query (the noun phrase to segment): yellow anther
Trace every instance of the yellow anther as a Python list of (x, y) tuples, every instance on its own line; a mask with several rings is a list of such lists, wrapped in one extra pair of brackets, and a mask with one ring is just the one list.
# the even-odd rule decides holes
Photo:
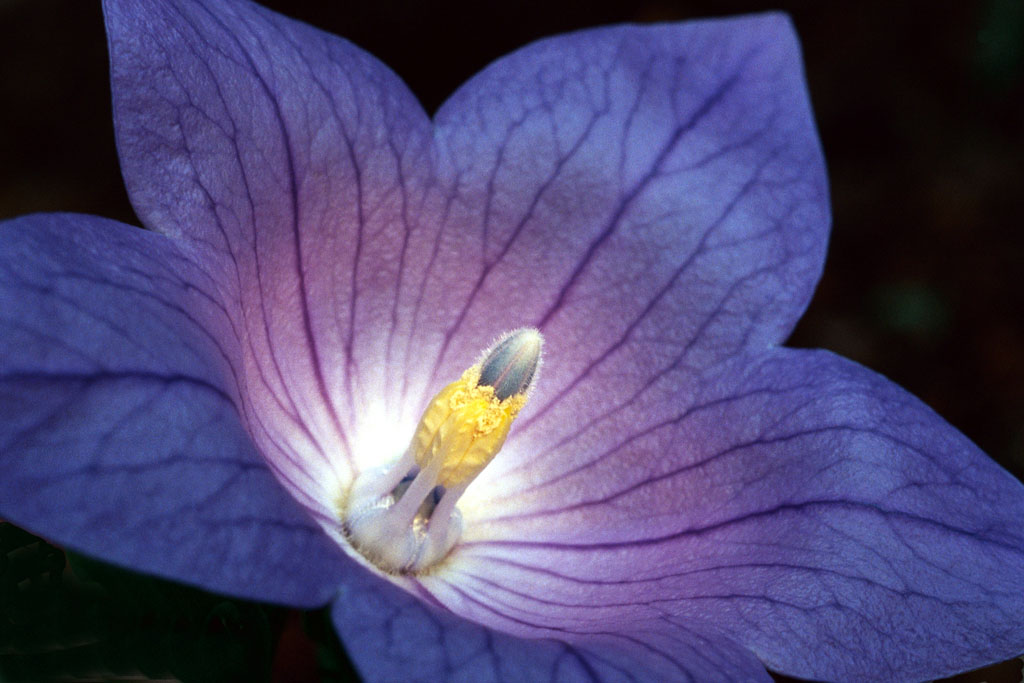
[(415, 459), (420, 468), (440, 467), (437, 484), (449, 488), (470, 481), (488, 464), (504, 444), (513, 420), (526, 402), (526, 396), (520, 393), (498, 401), (492, 386), (479, 385), (480, 365), (474, 365), (465, 371), (460, 379), (448, 385), (431, 401), (420, 422), (412, 442)]

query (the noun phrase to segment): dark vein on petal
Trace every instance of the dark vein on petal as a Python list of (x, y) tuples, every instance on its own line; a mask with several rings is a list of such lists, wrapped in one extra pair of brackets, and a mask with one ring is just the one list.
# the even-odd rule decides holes
[[(236, 141), (238, 127), (220, 85), (220, 80), (206, 61), (191, 44), (185, 41), (185, 45), (195, 57), (196, 61), (205, 69), (223, 105), (225, 114), (232, 123), (233, 128), (230, 132), (224, 131), (231, 144), (240, 179), (245, 188), (244, 199), (248, 205), (252, 231), (252, 251), (256, 275), (258, 300), (261, 312), (261, 326), (269, 354), (269, 359), (279, 379), (284, 395), (290, 406), (290, 410), (280, 406), (307, 435), (315, 443), (303, 420), (277, 358), (268, 323), (265, 298), (263, 294), (265, 284), (256, 235), (256, 210), (247, 170)], [(237, 39), (218, 17), (207, 8), (199, 7), (227, 34), (244, 55), (245, 50)], [(267, 380), (260, 362), (256, 363), (260, 377), (269, 392), (280, 405), (280, 398)], [(192, 27), (192, 23), (179, 8), (171, 6), (167, 9), (176, 13), (184, 24)], [(250, 336), (246, 335), (253, 358), (264, 357), (253, 348)], [(183, 92), (188, 93), (188, 88), (183, 85), (175, 72), (171, 70)], [(218, 50), (225, 58), (237, 64), (234, 58)], [(206, 116), (202, 109), (192, 102), (192, 108)], [(196, 33), (196, 38), (209, 47), (209, 43)], [(234, 252), (232, 240), (228, 239), (229, 249)], [(220, 220), (215, 216), (215, 222), (220, 227)]]
[(1015, 554), (1024, 556), (1024, 550), (1014, 545), (993, 538), (979, 538), (978, 532), (965, 529), (909, 512), (884, 508), (880, 504), (849, 500), (809, 499), (805, 501), (779, 504), (767, 509), (754, 511), (706, 525), (690, 527), (679, 531), (646, 538), (638, 538), (625, 541), (616, 541), (585, 543), (571, 543), (547, 541), (536, 541), (527, 539), (513, 540), (464, 541), (461, 546), (468, 547), (486, 545), (517, 547), (531, 547), (578, 552), (588, 552), (598, 550), (612, 550), (625, 547), (642, 547), (658, 545), (689, 537), (698, 537), (749, 522), (793, 512), (813, 511), (817, 509), (845, 509), (854, 512), (864, 512), (898, 520), (937, 528), (950, 533), (999, 547)]
[[(341, 424), (328, 392), (324, 378), (318, 349), (312, 328), (309, 307), (308, 292), (303, 263), (300, 228), (301, 220), (293, 145), (286, 120), (272, 89), (233, 30), (225, 25), (219, 18), (207, 9), (203, 8), (206, 12), (221, 28), (226, 36), (235, 43), (271, 107), (278, 124), (285, 157), (288, 185), (287, 192), (290, 199), (292, 244), (296, 263), (295, 273), (298, 278), (301, 320), (316, 384), (326, 410), (345, 447), (345, 455), (347, 459), (351, 457), (346, 433)], [(249, 28), (256, 42), (262, 44), (258, 31), (253, 31), (245, 17), (239, 17), (240, 21)], [(264, 324), (271, 349), (270, 336), (266, 316), (264, 316)], [(254, 250), (258, 255), (258, 250), (254, 239)], [(254, 230), (256, 217), (254, 213)]]
[[(385, 378), (384, 393), (386, 398), (390, 399), (394, 393), (392, 389), (392, 378), (394, 374), (391, 369), (397, 366), (392, 357), (395, 336), (397, 332), (399, 323), (399, 303), (403, 287), (403, 282), (407, 265), (406, 261), (411, 231), (411, 224), (409, 214), (407, 181), (403, 167), (402, 156), (395, 143), (393, 134), (389, 133), (387, 137), (389, 148), (395, 161), (395, 171), (397, 175), (401, 206), (400, 212), (403, 229), (397, 267), (397, 277), (390, 315), (391, 321), (386, 343), (385, 354)], [(388, 405), (389, 410), (394, 406)]]
[[(412, 353), (412, 346), (420, 325), (420, 315), (427, 286), (440, 253), (443, 229), (442, 227), (436, 234), (430, 256), (418, 289), (419, 295), (415, 300), (412, 318), (412, 326), (406, 342), (405, 355), (407, 365), (413, 364), (410, 360)], [(440, 226), (447, 226), (451, 211), (456, 199), (456, 192), (446, 193), (446, 202), (439, 222)], [(401, 402), (403, 405), (408, 395), (408, 382), (409, 372), (404, 372), (402, 381)], [(427, 391), (431, 388), (428, 382)]]
[[(493, 606), (492, 596), (483, 596), (483, 599), (479, 599), (451, 583), (447, 583), (448, 588), (461, 596), (466, 600), (501, 618), (529, 627), (539, 629), (543, 631), (553, 631), (578, 636), (583, 634), (565, 628), (548, 625), (544, 625), (515, 617)], [(643, 641), (623, 633), (603, 631), (587, 632), (587, 635), (603, 635), (631, 642), (643, 649), (667, 661), (689, 680), (693, 680), (689, 672), (685, 669), (671, 656), (659, 649)]]
[[(560, 177), (565, 166), (573, 159), (589, 138), (596, 124), (607, 112), (599, 110), (591, 112), (587, 125), (567, 153), (560, 154), (548, 176), (534, 192), (529, 205), (523, 215), (515, 225), (510, 235), (493, 259), (488, 259), (486, 243), (482, 246), (483, 267), (468, 296), (454, 322), (446, 329), (444, 342), (438, 353), (431, 375), (431, 383), (436, 382), (438, 373), (451, 341), (461, 327), (471, 307), (493, 269), (502, 262), (534, 216), (541, 200)], [(505, 147), (503, 144), (499, 151), (499, 156), (487, 185), (484, 224), (484, 238), (486, 242), (487, 227), (490, 221), (490, 209), (494, 195), (493, 179), (497, 175)], [(528, 117), (529, 112), (522, 119), (514, 122), (506, 132), (506, 143), (511, 135)]]
[[(217, 337), (194, 317), (190, 311), (178, 304), (158, 296), (154, 290), (148, 290), (122, 282), (118, 283), (88, 274), (65, 271), (54, 279), (66, 278), (90, 283), (104, 287), (110, 287), (120, 292), (129, 292), (135, 294), (177, 314), (211, 343), (230, 372), (236, 392), (240, 397), (241, 393), (240, 377), (231, 356)], [(187, 344), (182, 339), (183, 346), (197, 357), (202, 358), (205, 354)], [(180, 335), (180, 331), (166, 321), (160, 320), (172, 334)], [(75, 307), (77, 311), (84, 311), (79, 307)]]
[(719, 86), (692, 115), (689, 119), (675, 129), (655, 159), (649, 171), (640, 178), (635, 185), (626, 192), (621, 201), (618, 208), (609, 219), (604, 227), (580, 258), (561, 289), (556, 299), (540, 317), (534, 325), (542, 330), (551, 319), (565, 304), (569, 293), (597, 252), (618, 228), (624, 216), (651, 181), (658, 175), (663, 165), (680, 141), (704, 119), (734, 87), (739, 80), (738, 73), (725, 80)]
[[(520, 429), (525, 431), (569, 394), (598, 367), (625, 344), (643, 321), (669, 293), (673, 291), (680, 278), (687, 273), (698, 257), (704, 254), (710, 237), (720, 228), (754, 184), (759, 181), (762, 171), (773, 158), (774, 153), (753, 169), (750, 176), (730, 202), (725, 206), (720, 214), (704, 231), (699, 241), (691, 252), (640, 311), (627, 325), (617, 340), (608, 347), (566, 386), (522, 423)], [(715, 317), (713, 313), (706, 317), (670, 366), (675, 367), (685, 358)], [(744, 277), (735, 280), (720, 299), (714, 312), (718, 311), (723, 303), (729, 299), (736, 289), (751, 276), (771, 271), (771, 266), (766, 266)], [(643, 388), (626, 402), (632, 402), (668, 370), (652, 374)]]
[(166, 384), (182, 383), (196, 386), (202, 388), (218, 397), (231, 407), (233, 411), (238, 411), (233, 398), (221, 388), (201, 378), (175, 373), (164, 374), (140, 370), (105, 370), (89, 373), (61, 372), (22, 372), (0, 373), (0, 381), (17, 382), (44, 381), (61, 381), (80, 382), (87, 385), (110, 381), (137, 379), (145, 381), (154, 381)]

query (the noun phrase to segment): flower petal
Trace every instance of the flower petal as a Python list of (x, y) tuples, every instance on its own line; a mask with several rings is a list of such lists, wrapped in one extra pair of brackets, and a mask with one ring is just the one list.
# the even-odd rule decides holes
[(554, 682), (599, 681), (659, 682), (669, 680), (709, 682), (720, 681), (771, 681), (765, 669), (750, 652), (721, 636), (710, 637), (692, 630), (680, 629), (690, 637), (682, 640), (656, 624), (641, 628), (620, 626), (585, 634), (536, 629), (530, 639), (495, 631), (457, 617), (425, 593), (421, 599), (366, 571), (346, 584), (332, 607), (335, 625), (359, 671), (367, 681), (550, 681)]
[(573, 402), (571, 419), (560, 413), (551, 420), (562, 425), (577, 422), (584, 392), (595, 409), (640, 390), (651, 377), (674, 367), (704, 367), (741, 350), (782, 342), (806, 306), (821, 271), (830, 219), (823, 161), (809, 107), (796, 38), (784, 15), (758, 16), (667, 25), (611, 27), (542, 40), (496, 62), (461, 88), (437, 113), (439, 172), (449, 192), (445, 224), (424, 291), (414, 346), (440, 362), (427, 377), (432, 390), (454, 375), (499, 332), (524, 325), (537, 326), (545, 334), (547, 363), (533, 410), (542, 413), (561, 402)]
[(614, 618), (615, 611), (668, 613), (682, 619), (707, 618), (753, 650), (772, 669), (800, 677), (851, 680), (917, 680), (943, 676), (1016, 656), (1024, 647), (1024, 487), (922, 403), (882, 377), (830, 353), (781, 349), (739, 358), (698, 378), (696, 397), (650, 403), (624, 417), (578, 427), (575, 437), (537, 460), (537, 468), (517, 476), (504, 496), (465, 506), (467, 532), (448, 578), (513, 617), (532, 612), (540, 622)]
[(379, 409), (376, 399), (401, 382), (403, 364), (392, 361), (400, 335), (395, 325), (410, 296), (409, 253), (429, 253), (431, 240), (414, 223), (432, 167), (430, 119), (401, 82), (374, 58), (345, 41), (241, 0), (108, 0), (104, 3), (110, 43), (115, 121), (123, 171), (133, 204), (144, 223), (155, 230), (193, 238), (230, 257), (226, 262), (243, 310), (249, 345), (247, 369), (253, 407), (271, 433), (256, 436), (263, 451), (285, 450), (296, 460), (327, 460), (335, 470), (334, 494), (351, 476), (356, 424)]
[(36, 215), (0, 224), (0, 415), (0, 516), (57, 542), (114, 563), (237, 596), (302, 605), (323, 604), (328, 598), (349, 561), (282, 489), (255, 450), (238, 415), (238, 338), (218, 298), (217, 282), (192, 263), (190, 254), (168, 238), (103, 219), (78, 215)]

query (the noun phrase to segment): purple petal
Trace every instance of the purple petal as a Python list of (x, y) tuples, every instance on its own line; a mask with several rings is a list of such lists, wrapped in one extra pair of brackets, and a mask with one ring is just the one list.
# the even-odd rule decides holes
[(328, 473), (322, 492), (291, 486), (296, 495), (309, 494), (327, 508), (354, 472), (353, 452), (369, 450), (353, 436), (360, 424), (382, 408), (377, 399), (398, 393), (405, 365), (396, 361), (398, 327), (415, 289), (407, 272), (413, 255), (430, 253), (433, 233), (417, 229), (425, 185), (432, 172), (430, 121), (403, 84), (378, 61), (345, 41), (240, 0), (106, 0), (105, 5), (111, 54), (115, 121), (123, 169), (131, 199), (144, 223), (154, 229), (199, 240), (223, 255), (233, 295), (240, 299), (246, 338), (248, 394), (263, 429), (256, 434), (261, 450)]
[(170, 239), (100, 218), (77, 215), (36, 215), (0, 224), (0, 499), (0, 515), (54, 541), (115, 563), (232, 595), (303, 605), (323, 604), (329, 597), (347, 563), (337, 547), (283, 490), (258, 455), (238, 415), (239, 353), (237, 333), (219, 298), (217, 281), (192, 262), (193, 254)]
[(532, 637), (518, 637), (483, 627), (455, 616), (422, 590), (418, 598), (367, 571), (346, 584), (333, 605), (335, 625), (359, 671), (367, 681), (550, 681), (554, 682), (599, 681), (608, 682), (631, 681), (770, 681), (765, 669), (750, 653), (723, 636), (702, 634), (693, 624), (679, 625), (669, 635), (663, 623), (639, 624), (607, 624), (585, 635), (556, 629), (518, 628)]
[[(461, 88), (437, 113), (440, 175), (447, 189), (445, 223), (424, 289), (413, 344), (427, 358), (442, 355), (432, 376), (434, 384), (456, 375), (498, 332), (523, 325), (538, 326), (545, 335), (548, 362), (534, 411), (544, 412), (566, 402), (575, 422), (584, 393), (623, 400), (658, 374), (680, 367), (703, 367), (747, 347), (759, 348), (782, 341), (805, 308), (821, 270), (830, 219), (824, 167), (805, 88), (797, 42), (787, 18), (778, 15), (644, 27), (630, 26), (585, 31), (541, 41), (496, 62)], [(565, 425), (568, 416), (559, 412), (551, 421)]]
[[(682, 620), (708, 619), (755, 652), (770, 668), (799, 677), (851, 680), (917, 680), (943, 676), (1018, 655), (1024, 648), (1024, 487), (921, 402), (878, 375), (827, 352), (778, 350), (740, 357), (697, 378), (695, 396), (646, 403), (626, 417), (579, 426), (574, 437), (537, 459), (529, 471), (511, 470), (504, 480), (467, 492), (465, 536), (446, 577), (475, 599), (512, 618), (564, 624), (590, 614), (670, 614)], [(473, 619), (494, 618), (479, 608), (463, 612)]]

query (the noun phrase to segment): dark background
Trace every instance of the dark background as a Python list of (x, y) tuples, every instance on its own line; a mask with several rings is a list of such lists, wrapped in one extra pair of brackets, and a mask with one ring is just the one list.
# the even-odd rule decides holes
[[(638, 1), (547, 0), (516, 3), (306, 0), (263, 4), (353, 40), (393, 67), (432, 112), (465, 79), (500, 55), (542, 36), (605, 23), (662, 21), (775, 9), (789, 11), (803, 43), (808, 81), (829, 168), (835, 225), (825, 275), (809, 310), (790, 342), (793, 346), (829, 348), (885, 374), (926, 401), (1020, 479), (1024, 477), (1024, 235), (1024, 2), (1017, 0), (866, 2)], [(0, 0), (0, 219), (36, 211), (75, 211), (104, 215), (137, 224), (118, 170), (111, 123), (104, 34), (98, 0)], [(337, 649), (319, 616), (263, 608), (271, 643), (286, 642), (274, 655), (304, 657), (311, 673), (313, 647), (318, 648), (322, 672)], [(37, 558), (45, 586), (77, 591), (50, 547), (6, 529), (8, 556)], [(213, 620), (200, 607), (199, 629), (236, 622)], [(0, 674), (13, 651), (0, 640)], [(1019, 681), (1019, 665), (993, 679)], [(11, 602), (0, 613), (10, 626)], [(288, 669), (301, 681), (301, 663)]]

